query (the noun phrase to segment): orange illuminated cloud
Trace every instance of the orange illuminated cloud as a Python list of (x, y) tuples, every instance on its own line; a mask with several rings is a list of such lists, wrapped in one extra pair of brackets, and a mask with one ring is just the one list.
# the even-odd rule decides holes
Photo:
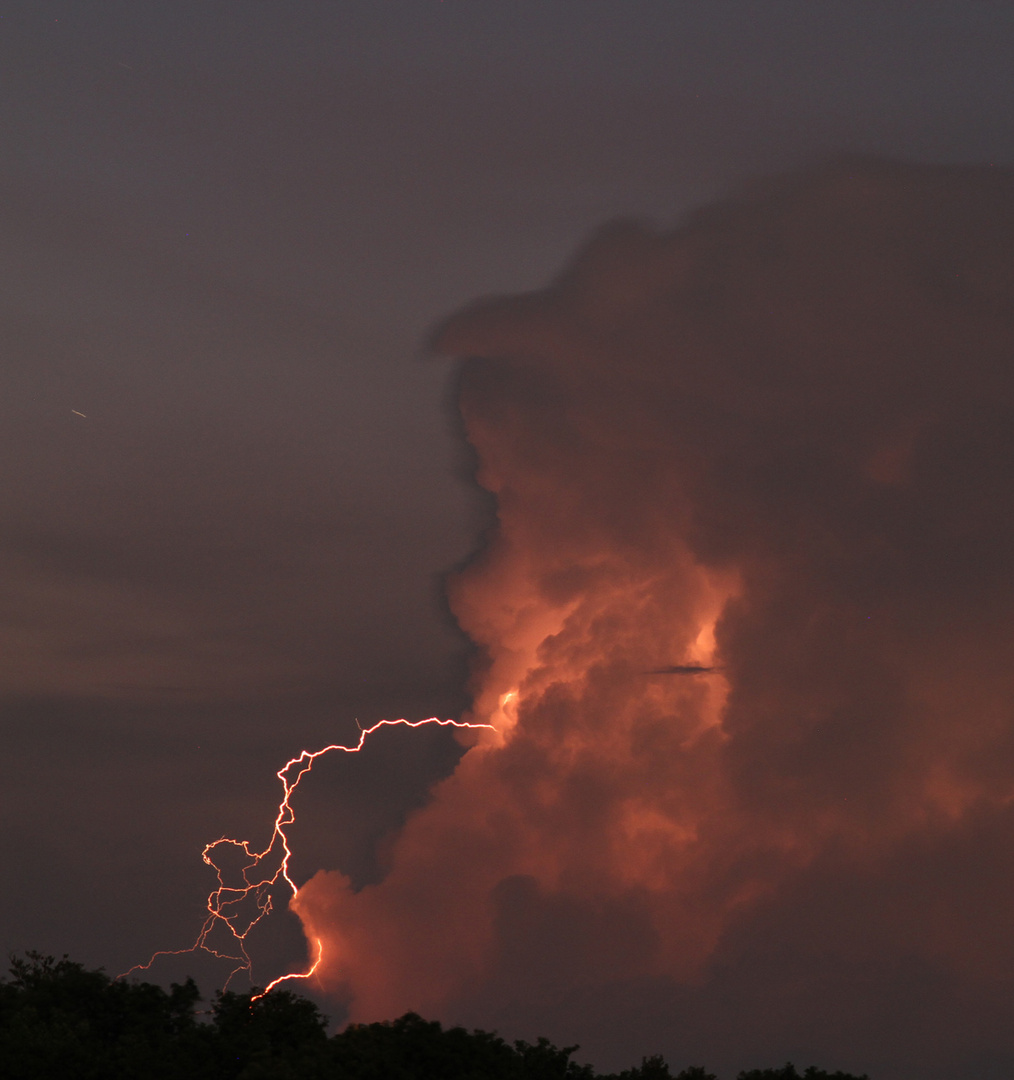
[[(703, 1055), (732, 1024), (757, 1048), (817, 1031), (824, 1047), (874, 1045), (879, 993), (915, 994), (923, 1024), (944, 1023), (949, 993), (916, 994), (920, 970), (971, 1002), (990, 1000), (1014, 960), (1009, 912), (1014, 869), (997, 847), (1014, 815), (1014, 576), (1010, 571), (1014, 474), (1013, 186), (1009, 174), (852, 161), (761, 186), (662, 235), (627, 223), (604, 229), (547, 291), (475, 304), (439, 329), (435, 348), (463, 358), (458, 401), (481, 485), (496, 495), (497, 520), (480, 553), (447, 584), (452, 609), (479, 652), (470, 722), (492, 723), (499, 735), (471, 748), (399, 834), (387, 878), (356, 891), (340, 872), (319, 872), (292, 901), (310, 939), (324, 942), (318, 975), (361, 1021), (407, 1011), (504, 1026), (552, 1022), (592, 1050), (607, 1000), (616, 1023), (677, 1032)], [(1000, 1046), (1013, 1038), (986, 1010), (977, 1015)]]

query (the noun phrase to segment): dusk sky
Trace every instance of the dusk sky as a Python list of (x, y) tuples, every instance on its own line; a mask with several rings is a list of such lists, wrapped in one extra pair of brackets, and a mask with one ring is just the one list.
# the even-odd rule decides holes
[[(599, 1068), (623, 1068), (652, 1053), (722, 1072), (786, 1061), (870, 1072), (872, 1080), (997, 1080), (1014, 1075), (1014, 595), (1010, 538), (1014, 529), (1014, 7), (1005, 1), (437, 0), (32, 3), (0, 3), (3, 362), (0, 366), (0, 807), (0, 934), (5, 952), (33, 948), (117, 972), (195, 940), (214, 879), (200, 851), (223, 834), (266, 845), (281, 789), (274, 772), (299, 750), (352, 742), (379, 718), (453, 718), (495, 725), (499, 732), (458, 741), (446, 728), (383, 729), (360, 755), (321, 758), (292, 803), (297, 918), (278, 889), (274, 916), (249, 939), (256, 984), (307, 965), (308, 937), (325, 943), (320, 978), (305, 987), (336, 1021), (389, 1019), (401, 1012), (572, 1044)], [(198, 954), (154, 966), (156, 981), (193, 974), (210, 994), (231, 968)]]

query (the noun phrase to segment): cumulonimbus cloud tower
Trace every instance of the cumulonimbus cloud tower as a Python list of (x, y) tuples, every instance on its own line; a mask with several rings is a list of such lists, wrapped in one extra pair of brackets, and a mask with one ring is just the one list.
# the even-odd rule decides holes
[[(294, 904), (310, 936), (324, 940), (324, 980), (349, 1001), (353, 1019), (385, 1019), (410, 1009), (449, 1019), (577, 1037), (594, 1056), (603, 1025), (626, 1025), (634, 1052), (665, 1040), (711, 1062), (791, 1049), (899, 1070), (923, 1060), (922, 1076), (945, 1075), (975, 1054), (1014, 1055), (1014, 573), (1014, 179), (1003, 170), (850, 160), (758, 185), (662, 234), (623, 222), (604, 228), (546, 291), (477, 303), (450, 319), (434, 337), (437, 351), (463, 358), (458, 401), (482, 486), (495, 495), (497, 518), (480, 553), (448, 583), (452, 610), (481, 652), (471, 719), (495, 724), (403, 828), (385, 880), (355, 893), (340, 873), (319, 873)], [(664, 671), (694, 664), (713, 672)]]

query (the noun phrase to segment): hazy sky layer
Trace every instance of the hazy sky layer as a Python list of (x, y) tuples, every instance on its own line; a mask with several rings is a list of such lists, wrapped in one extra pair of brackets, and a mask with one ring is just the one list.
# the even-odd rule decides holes
[[(186, 945), (199, 925), (208, 877), (199, 850), (222, 832), (262, 840), (276, 799), (275, 768), (303, 746), (355, 738), (357, 717), (459, 715), (466, 706), (466, 640), (448, 616), (440, 579), (475, 548), (491, 506), (474, 484), (454, 405), (454, 366), (422, 356), (433, 325), (479, 296), (543, 288), (602, 222), (629, 216), (668, 226), (750, 180), (855, 151), (920, 162), (1014, 165), (1014, 15), (1008, 3), (495, 2), (64, 3), (0, 3), (3, 362), (0, 366), (0, 728), (4, 822), (0, 921), (5, 949), (34, 947), (119, 971), (158, 948)], [(398, 824), (460, 753), (444, 732), (386, 733), (362, 759), (329, 764), (309, 792), (296, 877), (341, 870), (358, 886), (381, 878)], [(284, 915), (257, 955), (261, 982), (303, 958), (302, 933)], [(209, 991), (222, 976), (215, 968), (194, 968)]]

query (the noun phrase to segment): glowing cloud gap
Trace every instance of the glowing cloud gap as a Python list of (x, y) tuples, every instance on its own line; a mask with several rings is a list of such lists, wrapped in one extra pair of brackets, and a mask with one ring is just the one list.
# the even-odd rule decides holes
[[(288, 872), (292, 853), (285, 830), (295, 822), (295, 813), (290, 800), (305, 775), (310, 772), (317, 759), (332, 752), (359, 753), (368, 737), (382, 727), (399, 726), (414, 728), (432, 725), (465, 729), (493, 729), (492, 725), (431, 717), (422, 720), (382, 719), (367, 728), (361, 728), (358, 741), (353, 745), (331, 744), (315, 751), (303, 750), (275, 773), (282, 784), (283, 795), (278, 807), (269, 843), (262, 851), (253, 850), (249, 841), (223, 837), (206, 845), (202, 853), (203, 862), (215, 869), (218, 885), (209, 895), (206, 906), (208, 914), (193, 945), (186, 949), (157, 951), (145, 963), (136, 965), (117, 977), (124, 978), (137, 971), (149, 969), (158, 958), (204, 951), (217, 958), (237, 962), (225, 983), (225, 988), (239, 972), (245, 971), (252, 977), (252, 960), (247, 951), (246, 942), (249, 932), (274, 909), (270, 889), (284, 881), (295, 900), (300, 890)], [(247, 861), (239, 872), (242, 885), (228, 885), (225, 879), (226, 870), (215, 854), (222, 847), (240, 850)], [(316, 957), (307, 972), (286, 974), (271, 981), (264, 990), (251, 999), (256, 1001), (284, 981), (310, 978), (322, 962), (324, 953), (323, 940), (316, 938)], [(216, 949), (208, 940), (215, 929), (225, 929), (235, 945), (237, 955)], [(247, 910), (252, 901), (256, 914), (250, 915)], [(274, 871), (269, 870), (277, 856), (278, 861)]]

